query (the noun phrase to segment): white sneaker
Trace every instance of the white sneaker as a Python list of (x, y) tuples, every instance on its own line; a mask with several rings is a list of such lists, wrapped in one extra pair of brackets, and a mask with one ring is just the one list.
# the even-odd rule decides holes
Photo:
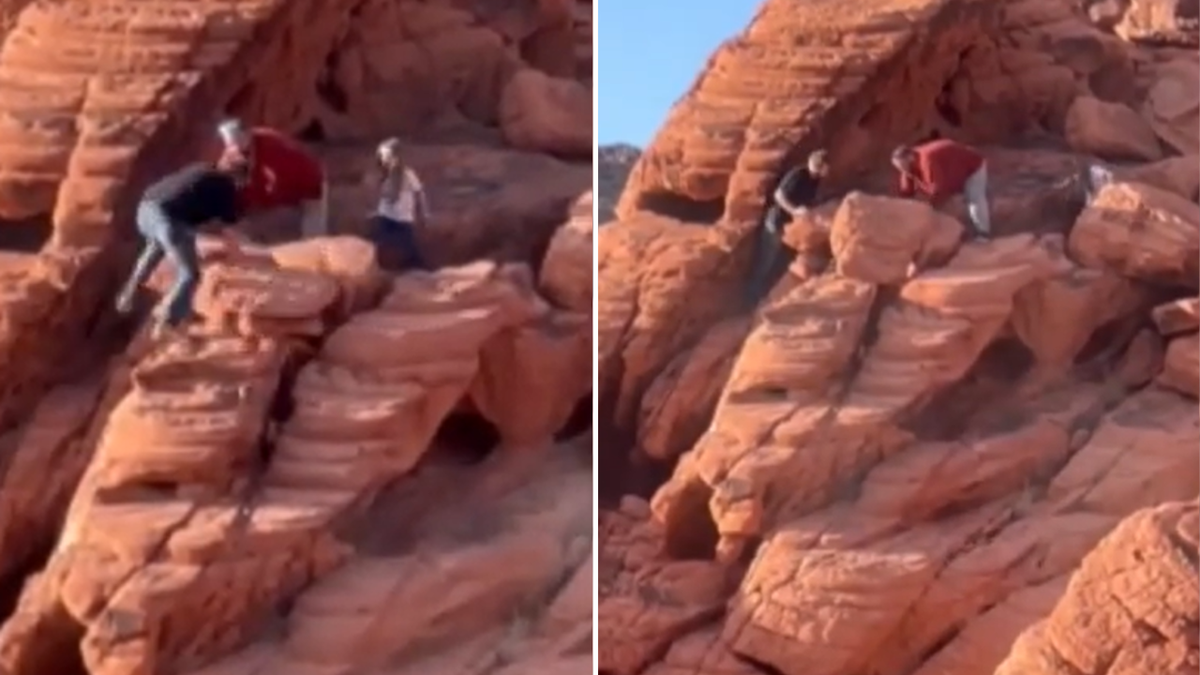
[(115, 306), (118, 313), (122, 315), (127, 315), (133, 312), (134, 304), (134, 298), (133, 294), (127, 294), (123, 293), (118, 296)]

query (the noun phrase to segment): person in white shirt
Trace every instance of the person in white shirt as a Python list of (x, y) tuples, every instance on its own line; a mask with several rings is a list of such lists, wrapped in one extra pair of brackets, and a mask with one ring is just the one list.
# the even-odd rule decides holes
[(425, 229), (429, 214), (428, 204), (422, 184), (416, 173), (403, 162), (400, 141), (394, 137), (381, 142), (377, 149), (377, 159), (383, 174), (379, 184), (379, 199), (370, 224), (370, 236), (376, 245), (381, 264), (387, 269), (429, 269), (417, 240), (417, 231)]

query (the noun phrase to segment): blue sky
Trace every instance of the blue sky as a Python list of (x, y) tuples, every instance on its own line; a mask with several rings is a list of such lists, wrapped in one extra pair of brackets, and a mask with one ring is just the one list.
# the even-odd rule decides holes
[(602, 144), (625, 142), (644, 147), (651, 139), (673, 103), (691, 84), (711, 53), (720, 43), (743, 29), (752, 17), (761, 0), (598, 0), (596, 35), (598, 110), (598, 141)]

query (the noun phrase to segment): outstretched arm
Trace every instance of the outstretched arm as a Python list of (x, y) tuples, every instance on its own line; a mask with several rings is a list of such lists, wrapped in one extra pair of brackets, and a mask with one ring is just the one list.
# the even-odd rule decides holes
[(412, 191), (415, 225), (418, 229), (424, 229), (427, 225), (429, 214), (429, 206), (425, 190), (422, 182), (414, 170), (407, 169), (405, 175), (405, 181), (407, 188)]
[(927, 155), (921, 158), (921, 175), (924, 179), (920, 186), (921, 190), (928, 195), (931, 202), (935, 204), (949, 196), (946, 189), (947, 183), (946, 169), (942, 163)]
[(220, 226), (218, 233), (223, 244), (225, 254), (233, 257), (241, 254), (241, 241), (243, 237), (237, 232), (236, 227), (242, 216), (242, 210), (241, 206), (242, 194), (238, 191), (234, 190), (223, 199), (217, 211), (215, 220), (217, 220)]
[(793, 168), (786, 173), (776, 189), (773, 196), (774, 202), (782, 209), (788, 213), (794, 215), (799, 212), (803, 211), (807, 207), (797, 204), (791, 200), (789, 196), (794, 190), (795, 185), (799, 177), (799, 168)]
[(425, 191), (419, 187), (414, 194), (416, 212), (415, 216), (417, 221), (415, 224), (419, 229), (425, 229), (428, 223), (430, 211)]

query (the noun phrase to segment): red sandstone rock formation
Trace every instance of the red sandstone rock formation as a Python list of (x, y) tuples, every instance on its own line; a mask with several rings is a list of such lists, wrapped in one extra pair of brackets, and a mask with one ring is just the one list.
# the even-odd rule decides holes
[[(609, 504), (601, 515), (599, 669), (612, 675), (710, 673), (734, 675), (951, 675), (1071, 673), (1195, 673), (1197, 665), (1195, 500), (1200, 492), (1200, 352), (1195, 305), (1200, 282), (1197, 113), (1196, 57), (1111, 26), (1164, 19), (1142, 5), (1102, 27), (1070, 1), (798, 3), (767, 0), (749, 27), (717, 51), (634, 167), (613, 222), (599, 228), (600, 481)], [(940, 210), (890, 196), (889, 149), (935, 133), (976, 144), (989, 158), (994, 240), (964, 243), (961, 199)], [(785, 238), (797, 249), (828, 252), (829, 265), (813, 274), (797, 261), (753, 312), (740, 308), (753, 237), (773, 177), (817, 146), (829, 149), (833, 169), (827, 204), (789, 227)], [(1078, 176), (1085, 160), (1106, 163), (1118, 177), (1086, 209)], [(1159, 29), (1196, 32), (1178, 21)]]
[(1189, 673), (1200, 669), (1197, 653), (1197, 626), (1200, 621), (1200, 576), (1197, 569), (1198, 529), (1197, 506), (1195, 502), (1173, 503), (1140, 511), (1126, 519), (1086, 557), (1053, 612), (1025, 632), (1014, 644), (1012, 653), (995, 672), (999, 675), (1014, 673)]
[[(553, 307), (535, 293), (527, 267), (486, 262), (386, 281), (356, 239), (298, 243), (236, 264), (211, 261), (197, 304), (207, 322), (186, 340), (153, 345), (138, 337), (115, 369), (88, 432), (71, 441), (97, 390), (73, 387), (45, 400), (61, 418), (35, 417), (13, 457), (27, 464), (57, 452), (78, 483), (46, 566), (26, 584), (13, 614), (0, 630), (0, 664), (7, 673), (83, 672), (95, 674), (304, 672), (323, 667), (381, 668), (469, 645), (478, 660), (590, 663), (590, 601), (555, 593), (572, 575), (591, 575), (580, 566), (590, 554), (591, 476), (579, 454), (551, 445), (591, 386), (590, 315)], [(447, 417), (464, 408), (489, 422), (499, 436), (495, 454), (478, 467), (464, 467), (436, 454), (454, 445), (435, 436)], [(260, 632), (276, 613), (287, 628), (284, 639)], [(16, 553), (29, 546), (15, 525), (5, 531)], [(43, 499), (64, 496), (63, 487), (49, 487)], [(312, 337), (324, 337), (312, 354)], [(461, 494), (446, 501), (447, 487)]]
[[(591, 662), (591, 440), (587, 422), (592, 379), (590, 174), (590, 73), (590, 2), (527, 3), (503, 8), (480, 3), (176, 0), (94, 2), (8, 3), (0, 58), (0, 281), (0, 673), (7, 675), (154, 675), (197, 673), (425, 672), (437, 667), (476, 672), (585, 672)], [(205, 244), (206, 275), (196, 302), (202, 321), (187, 338), (156, 344), (110, 316), (112, 290), (130, 262), (132, 209), (148, 181), (193, 157), (209, 140), (212, 121), (229, 112), (301, 134), (327, 159), (335, 237), (276, 246), (276, 224), (256, 223), (265, 243), (244, 259), (224, 260)], [(363, 178), (373, 144), (384, 134), (402, 135), (430, 193), (435, 215), (423, 242), (441, 270), (393, 277), (378, 270), (372, 247), (357, 237), (369, 199)], [(160, 290), (173, 271), (164, 267), (149, 286)]]
[[(336, 230), (358, 233), (369, 201), (361, 183), (373, 143), (385, 132), (413, 138), (410, 160), (429, 186), (436, 216), (427, 243), (435, 260), (460, 264), (488, 254), (536, 264), (572, 201), (590, 185), (590, 162), (575, 164), (505, 145), (498, 118), (504, 88), (528, 68), (553, 68), (553, 75), (588, 53), (578, 42), (591, 31), (577, 3), (545, 3), (509, 11), (391, 0), (340, 3), (263, 1), (243, 3), (162, 1), (147, 3), (32, 3), (14, 15), (0, 52), (0, 99), (5, 122), (0, 127), (0, 217), (7, 219), (0, 242), (28, 243), (30, 228), (54, 244), (35, 259), (4, 261), (3, 325), (40, 325), (52, 340), (37, 347), (71, 354), (74, 336), (82, 334), (126, 255), (109, 245), (116, 233), (125, 234), (139, 191), (160, 172), (185, 160), (209, 140), (211, 122), (226, 111), (338, 143), (323, 149), (333, 181), (331, 204)], [(0, 394), (0, 416), (13, 420), (28, 411), (42, 389), (57, 376), (41, 358), (30, 358), (29, 332), (6, 329), (0, 341), (0, 362), (7, 376)], [(536, 133), (569, 135), (592, 124), (563, 109), (550, 115), (561, 128)]]

